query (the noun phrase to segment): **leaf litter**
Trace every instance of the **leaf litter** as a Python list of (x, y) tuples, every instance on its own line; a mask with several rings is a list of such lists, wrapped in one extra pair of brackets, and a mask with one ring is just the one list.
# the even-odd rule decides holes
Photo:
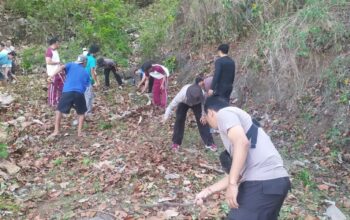
[[(149, 96), (138, 97), (133, 88), (128, 87), (123, 90), (111, 89), (107, 94), (97, 91), (94, 113), (91, 121), (86, 122), (84, 130), (87, 135), (83, 138), (76, 138), (76, 128), (70, 123), (76, 118), (74, 113), (63, 118), (62, 123), (62, 136), (53, 140), (46, 140), (53, 128), (54, 112), (46, 106), (46, 94), (41, 87), (46, 82), (36, 74), (21, 78), (16, 87), (6, 88), (17, 98), (1, 109), (1, 120), (9, 133), (7, 142), (10, 155), (9, 161), (21, 169), (7, 175), (7, 179), (0, 176), (1, 188), (1, 198), (12, 198), (11, 203), (16, 209), (7, 210), (1, 218), (27, 218), (32, 219), (67, 218), (105, 219), (109, 218), (114, 219), (190, 219), (197, 218), (206, 219), (225, 217), (224, 194), (216, 194), (206, 202), (207, 207), (203, 209), (191, 204), (196, 193), (206, 186), (218, 179), (221, 174), (217, 153), (208, 152), (204, 150), (192, 120), (188, 120), (189, 126), (185, 135), (195, 139), (183, 140), (188, 145), (176, 153), (170, 151), (172, 123), (161, 125), (161, 113), (148, 105)], [(311, 180), (323, 197), (340, 198), (334, 205), (348, 207), (350, 178), (345, 161), (341, 164), (329, 157), (313, 156), (307, 158), (309, 162), (305, 162), (305, 157), (289, 157), (289, 161), (296, 161), (290, 170), (294, 188), (288, 197), (282, 210), (283, 219), (291, 219), (301, 216), (311, 219), (321, 218), (328, 208), (312, 191), (310, 186), (305, 187), (300, 179), (299, 173), (304, 169), (310, 169), (316, 172)], [(274, 135), (273, 131), (285, 131), (291, 134), (295, 132), (293, 127), (280, 122), (283, 117), (282, 113), (276, 112), (263, 113), (265, 118), (269, 118), (264, 125), (267, 131)], [(293, 143), (293, 136), (279, 141), (286, 151), (290, 150), (288, 143)], [(40, 81), (31, 88), (24, 87), (27, 81)], [(171, 93), (175, 94), (177, 86), (171, 86)], [(252, 105), (252, 111), (261, 107)], [(307, 206), (301, 201), (308, 201), (311, 205)], [(330, 175), (329, 170), (338, 170)], [(327, 148), (319, 149), (327, 153)], [(347, 161), (347, 153), (342, 160)], [(23, 94), (33, 94), (30, 96), (23, 96)], [(316, 165), (321, 168), (315, 169)], [(142, 207), (151, 205), (147, 208)]]

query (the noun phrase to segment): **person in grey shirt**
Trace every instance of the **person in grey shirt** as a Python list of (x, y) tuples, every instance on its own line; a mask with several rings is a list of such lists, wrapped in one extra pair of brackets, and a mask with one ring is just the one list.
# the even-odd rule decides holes
[(288, 174), (284, 167), (282, 158), (276, 149), (270, 138), (259, 125), (248, 113), (237, 107), (232, 107), (223, 99), (219, 97), (209, 97), (206, 101), (204, 107), (206, 114), (206, 120), (212, 128), (218, 129), (226, 150), (221, 154), (220, 159), (224, 169), (228, 174), (220, 181), (204, 189), (197, 195), (195, 200), (197, 204), (201, 204), (205, 198), (214, 193), (219, 191), (226, 190), (226, 199), (231, 209), (227, 219), (233, 220), (277, 220), (280, 209), (291, 186)]
[(98, 59), (97, 62), (98, 67), (103, 68), (104, 68), (105, 84), (105, 88), (109, 89), (110, 83), (109, 76), (111, 70), (115, 78), (119, 85), (119, 86), (123, 86), (122, 78), (121, 77), (117, 72), (118, 68), (117, 64), (114, 60), (106, 58), (102, 58), (102, 57)]
[(185, 85), (180, 91), (174, 98), (166, 109), (163, 119), (163, 123), (167, 121), (169, 118), (173, 109), (177, 107), (176, 114), (176, 119), (174, 127), (173, 137), (172, 139), (173, 143), (172, 148), (174, 150), (178, 150), (182, 142), (185, 126), (186, 117), (188, 109), (192, 109), (196, 119), (200, 135), (202, 139), (205, 144), (205, 147), (213, 151), (217, 151), (217, 147), (214, 143), (213, 138), (210, 132), (209, 127), (206, 123), (205, 119), (204, 108), (204, 94), (202, 89), (204, 86), (204, 82), (202, 77), (198, 77), (195, 79), (195, 83), (191, 84)]

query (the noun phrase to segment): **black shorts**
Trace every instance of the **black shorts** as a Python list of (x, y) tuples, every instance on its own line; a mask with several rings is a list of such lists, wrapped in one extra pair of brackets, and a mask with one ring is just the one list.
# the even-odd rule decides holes
[(84, 94), (76, 92), (63, 92), (62, 95), (58, 104), (57, 110), (65, 114), (69, 114), (70, 111), (72, 107), (75, 109), (78, 115), (82, 115), (86, 113), (87, 109), (86, 103), (85, 99)]
[(231, 209), (227, 218), (229, 220), (278, 220), (279, 212), (288, 192), (291, 188), (289, 177), (283, 177), (275, 179), (260, 181), (247, 181), (240, 184), (239, 189), (237, 200), (239, 207), (238, 209)]

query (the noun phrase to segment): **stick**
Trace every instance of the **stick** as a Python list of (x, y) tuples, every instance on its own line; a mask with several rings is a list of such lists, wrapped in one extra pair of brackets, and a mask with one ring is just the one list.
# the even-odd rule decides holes
[(331, 187), (339, 188), (338, 187), (338, 186), (334, 184), (323, 181), (322, 182), (322, 183)]
[(206, 164), (202, 163), (201, 163), (198, 165), (202, 168), (204, 168), (215, 171), (221, 174), (222, 174), (226, 173), (222, 170)]
[(159, 207), (166, 206), (173, 206), (186, 207), (191, 206), (195, 204), (194, 202), (183, 203), (169, 202), (161, 202), (163, 203), (150, 204), (140, 205), (140, 207), (147, 208)]
[(89, 211), (94, 212), (96, 212), (96, 214), (99, 213), (107, 215), (113, 218), (113, 219), (117, 219), (117, 216), (116, 216), (111, 213), (105, 211), (101, 211), (92, 209), (87, 209), (89, 210), (83, 210), (79, 212), (73, 213), (76, 215), (80, 215), (84, 213)]

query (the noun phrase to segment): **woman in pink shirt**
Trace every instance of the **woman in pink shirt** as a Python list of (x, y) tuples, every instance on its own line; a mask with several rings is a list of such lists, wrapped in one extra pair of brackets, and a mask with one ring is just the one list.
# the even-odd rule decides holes
[[(47, 67), (47, 73), (50, 78), (56, 70), (59, 69), (60, 65), (60, 60), (59, 55), (57, 50), (59, 46), (58, 40), (57, 38), (53, 38), (49, 40), (49, 46), (45, 54), (45, 59)], [(57, 105), (61, 96), (65, 79), (65, 74), (66, 73), (62, 72), (60, 73), (55, 75), (52, 81), (52, 82), (49, 83), (48, 88), (48, 103), (50, 106), (55, 108)]]
[(157, 64), (153, 64), (146, 72), (148, 72), (150, 76), (154, 78), (153, 89), (152, 88), (153, 98), (153, 104), (157, 107), (161, 107), (159, 108), (165, 109), (167, 104), (167, 92), (168, 82), (169, 72), (167, 68), (161, 65)]

